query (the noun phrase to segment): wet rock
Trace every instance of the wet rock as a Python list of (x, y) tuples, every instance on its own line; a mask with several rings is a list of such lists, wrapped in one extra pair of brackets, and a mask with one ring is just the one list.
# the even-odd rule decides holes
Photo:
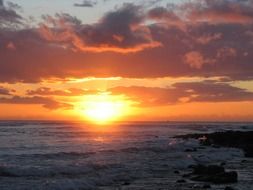
[(223, 132), (218, 132), (207, 134), (192, 134), (177, 136), (174, 138), (180, 138), (187, 139), (191, 138), (198, 139), (201, 145), (217, 147), (226, 147), (239, 148), (243, 150), (245, 154), (246, 157), (253, 157), (253, 140), (252, 142), (253, 136), (253, 131), (227, 131)]
[(205, 175), (211, 175), (219, 173), (224, 173), (225, 171), (225, 170), (222, 166), (214, 165), (205, 166), (203, 165), (196, 165), (194, 166), (193, 167), (193, 174), (202, 175), (202, 174)]
[(183, 179), (179, 179), (181, 180), (177, 180), (177, 183), (185, 183), (187, 182)]
[(130, 185), (130, 182), (127, 181), (122, 184), (122, 185), (126, 186)]
[(199, 139), (200, 144), (206, 146), (211, 146), (212, 145), (212, 141), (210, 139), (206, 138), (205, 139), (205, 135), (202, 139), (202, 137), (200, 138)]
[(183, 178), (187, 178), (191, 176), (190, 172), (189, 174), (183, 174), (182, 176)]
[(248, 146), (244, 148), (245, 156), (246, 157), (253, 157), (253, 145), (250, 146), (249, 144)]
[(179, 174), (181, 173), (177, 170), (173, 172), (175, 173), (173, 174)]
[(233, 188), (228, 186), (226, 187), (225, 188), (224, 190), (236, 190)]
[(238, 177), (236, 172), (232, 171), (234, 172), (227, 172), (221, 173), (214, 175), (202, 175), (196, 176), (191, 178), (191, 180), (195, 181), (199, 181), (210, 182), (217, 184), (234, 183), (238, 182), (237, 181), (237, 177)]
[(16, 174), (12, 173), (5, 168), (4, 167), (0, 167), (0, 176), (3, 177), (18, 177)]
[(237, 172), (233, 171), (229, 172), (226, 172), (224, 168), (222, 166), (214, 165), (205, 166), (203, 165), (195, 165), (197, 166), (193, 167), (193, 171), (192, 173), (193, 177), (190, 178), (191, 180), (196, 181), (211, 182), (217, 184), (233, 183), (237, 182), (237, 178), (238, 178)]
[(194, 184), (192, 187), (192, 189), (201, 189), (202, 187), (200, 185)]
[(211, 185), (207, 184), (205, 184), (204, 186), (203, 184), (203, 189), (207, 189), (211, 188)]
[(189, 165), (188, 168), (192, 169), (197, 165)]
[(198, 150), (196, 148), (188, 149), (190, 148), (186, 149), (185, 148), (184, 152), (196, 152)]

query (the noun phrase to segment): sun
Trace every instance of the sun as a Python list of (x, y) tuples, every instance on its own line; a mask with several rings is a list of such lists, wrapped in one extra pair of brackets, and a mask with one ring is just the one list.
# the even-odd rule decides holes
[(85, 113), (85, 116), (89, 118), (88, 119), (93, 121), (97, 123), (107, 123), (110, 121), (116, 120), (121, 114), (123, 105), (121, 104), (123, 103), (111, 102), (104, 101), (100, 101), (98, 102), (91, 102), (87, 104), (89, 105), (87, 108), (84, 113)]
[(100, 94), (102, 95), (93, 95), (85, 97), (83, 101), (79, 104), (81, 104), (80, 109), (82, 110), (80, 111), (87, 120), (97, 124), (107, 124), (118, 120), (124, 116), (125, 115), (126, 115), (129, 110), (129, 103), (121, 98), (105, 94)]

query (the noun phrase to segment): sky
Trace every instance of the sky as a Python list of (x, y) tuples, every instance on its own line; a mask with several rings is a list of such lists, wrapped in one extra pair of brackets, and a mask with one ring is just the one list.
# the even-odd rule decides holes
[(117, 120), (137, 120), (218, 121), (253, 121), (253, 0), (125, 0), (10, 0), (0, 0), (0, 119), (73, 120), (105, 119), (107, 117)]

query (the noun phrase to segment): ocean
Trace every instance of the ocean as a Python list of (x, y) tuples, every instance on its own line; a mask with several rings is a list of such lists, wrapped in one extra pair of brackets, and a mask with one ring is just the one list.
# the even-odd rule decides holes
[[(175, 190), (199, 189), (203, 183), (186, 180), (186, 183), (176, 183), (181, 177), (178, 173), (182, 174), (191, 171), (187, 166), (198, 163), (207, 164), (227, 162), (226, 170), (236, 170), (239, 176), (238, 183), (228, 185), (239, 190), (249, 190), (253, 189), (253, 160), (249, 159), (242, 163), (243, 153), (241, 149), (230, 148), (200, 147), (198, 141), (193, 139), (186, 140), (172, 138), (176, 135), (195, 133), (209, 133), (217, 131), (236, 130), (241, 130), (245, 131), (253, 129), (253, 123), (189, 122), (132, 122), (118, 123), (113, 125), (96, 127), (89, 124), (73, 122), (35, 121), (0, 121), (0, 190), (77, 190), (110, 189), (133, 190), (137, 189), (150, 190), (162, 189)], [(212, 189), (224, 189), (226, 185), (212, 185)], [(185, 151), (194, 148), (198, 148), (198, 151)]]

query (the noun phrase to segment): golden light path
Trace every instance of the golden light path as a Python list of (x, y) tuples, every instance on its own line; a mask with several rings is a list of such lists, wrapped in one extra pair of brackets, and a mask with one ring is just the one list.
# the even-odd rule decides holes
[(84, 118), (89, 121), (96, 124), (108, 124), (123, 118), (125, 116), (130, 112), (130, 102), (124, 99), (123, 97), (119, 96), (114, 96), (107, 94), (98, 94), (100, 95), (95, 95), (85, 96), (78, 104), (78, 110), (79, 114), (83, 115)]

